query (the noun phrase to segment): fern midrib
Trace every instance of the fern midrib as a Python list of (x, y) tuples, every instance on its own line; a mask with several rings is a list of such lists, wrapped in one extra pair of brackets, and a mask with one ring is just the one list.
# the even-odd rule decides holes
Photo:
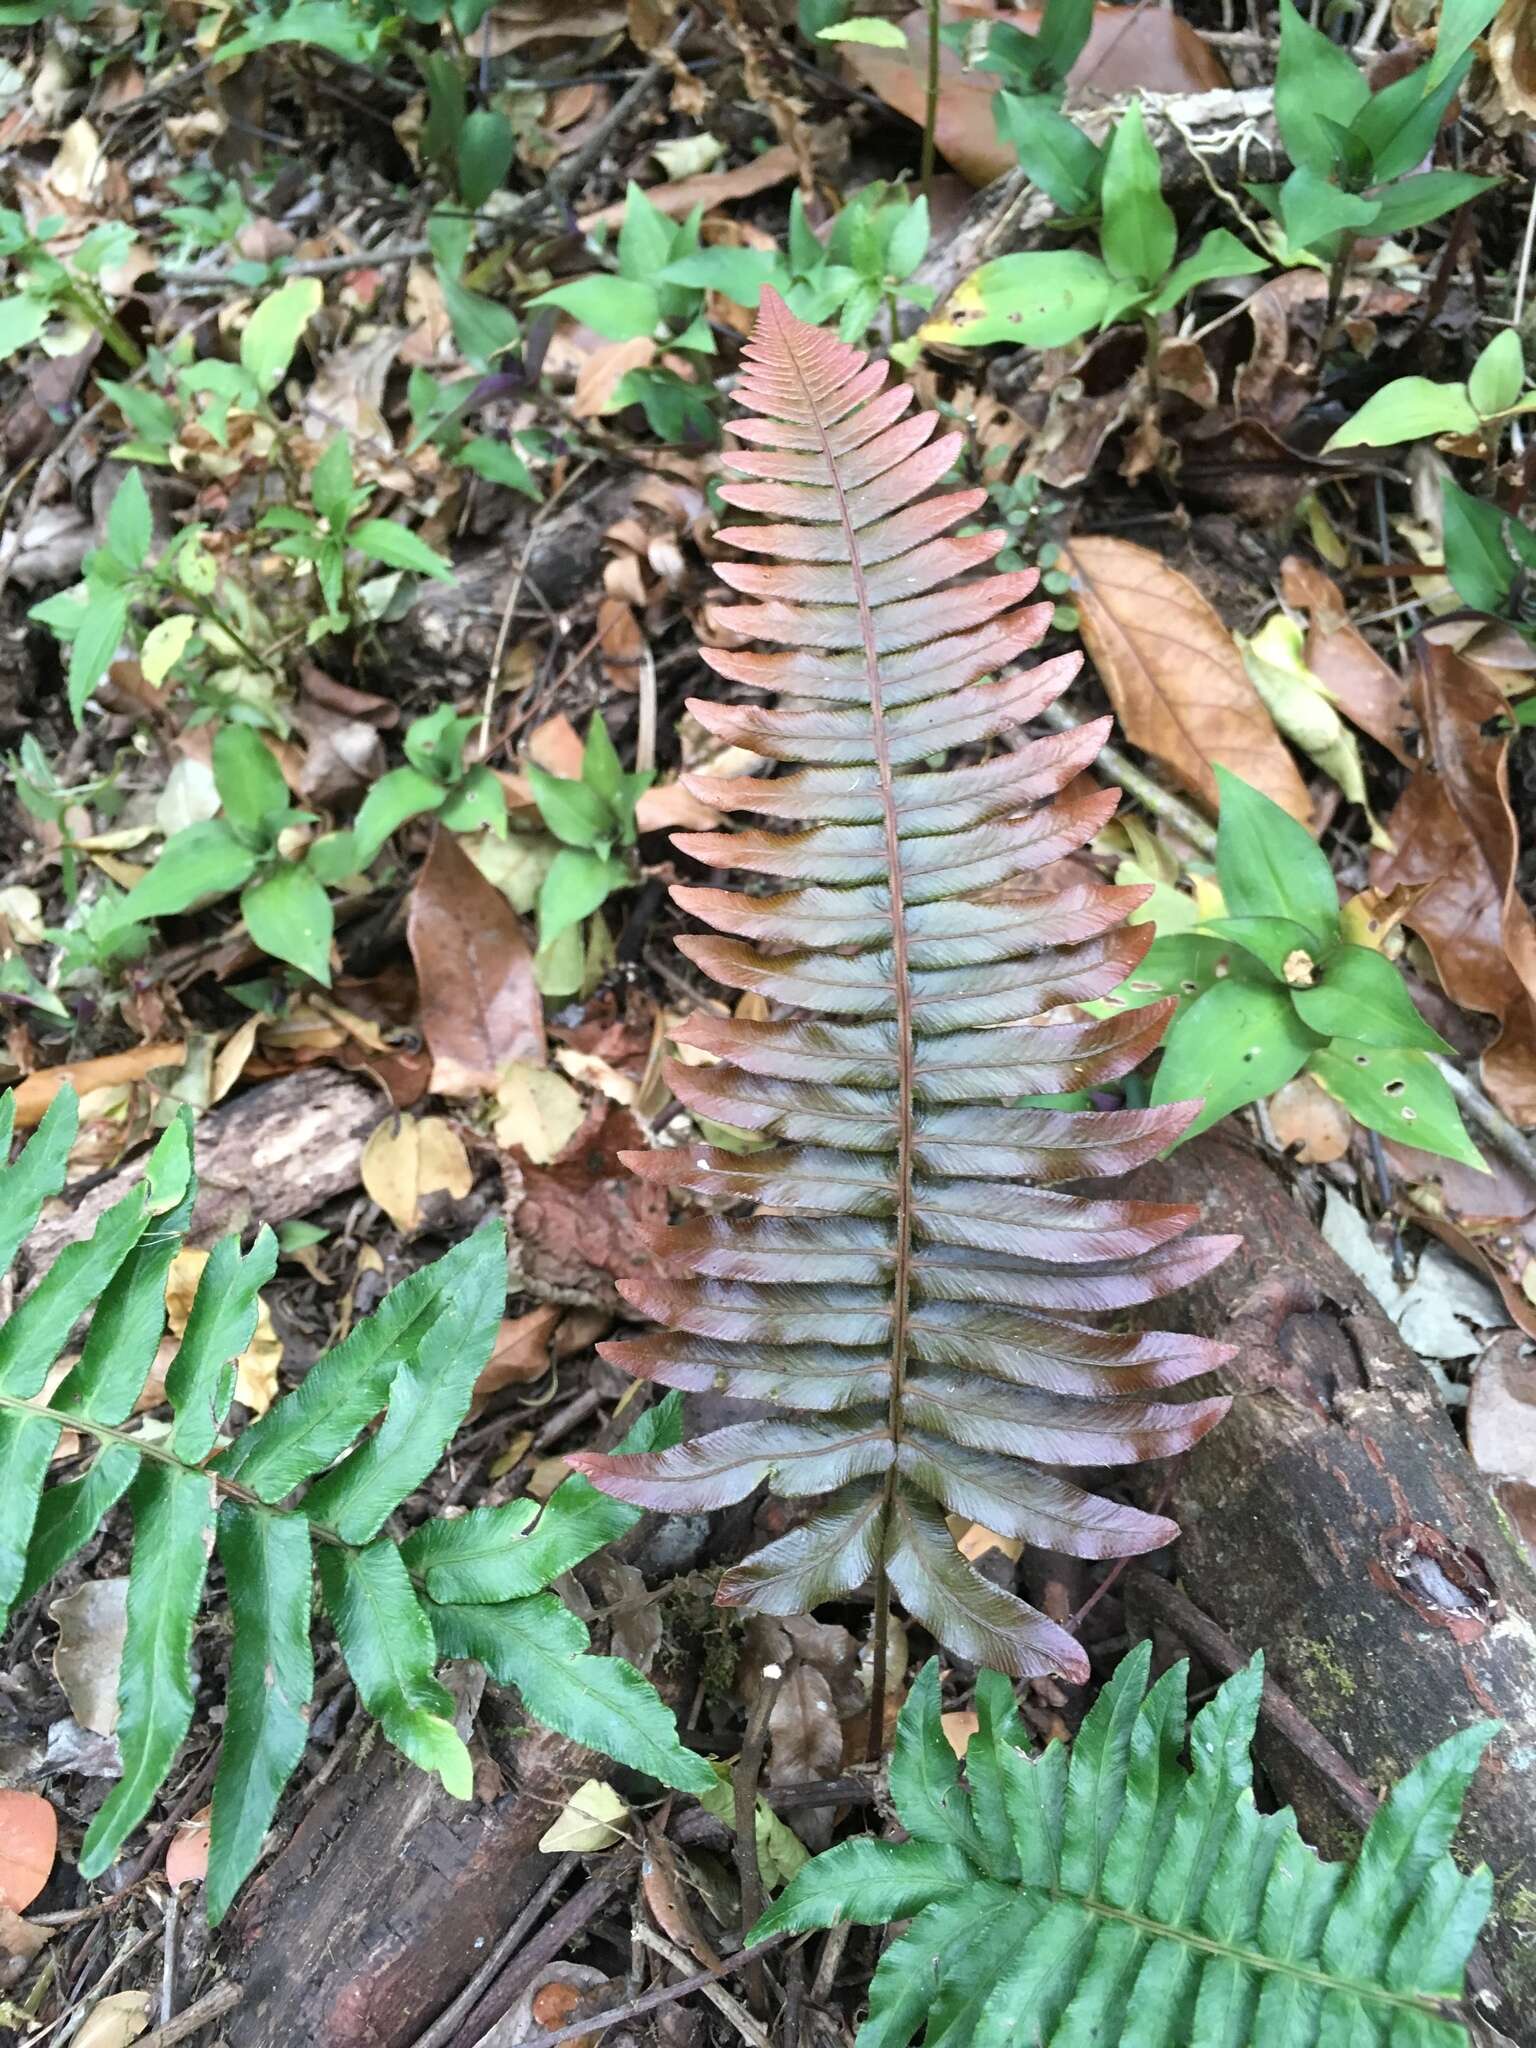
[(1127, 1926), (1153, 1939), (1177, 1942), (1196, 1952), (1256, 1970), (1289, 1977), (1316, 1987), (1421, 2016), (1458, 2020), (1458, 2001), (1397, 1990), (1344, 1977), (1291, 1959), (1272, 1957), (1108, 1904), (1100, 1899), (1054, 1887), (1020, 1886), (1016, 1888), (1057, 1904), (1065, 1904), (1102, 1919)]
[(890, 744), (881, 692), (878, 648), (869, 593), (847, 496), (814, 392), (802, 369), (792, 339), (786, 336), (784, 349), (804, 393), (826, 463), (844, 535), (858, 611), (881, 803), (890, 897), (892, 975), (896, 1007), (897, 1049), (897, 1148), (895, 1257), (892, 1279), (891, 1375), (886, 1424), (893, 1452), (884, 1483), (881, 1513), (881, 1546), (873, 1627), (873, 1665), (868, 1745), (872, 1762), (882, 1753), (890, 1583), (883, 1557), (892, 1532), (898, 1479), (911, 1275), (915, 1075), (913, 997), (905, 921), (901, 845)]

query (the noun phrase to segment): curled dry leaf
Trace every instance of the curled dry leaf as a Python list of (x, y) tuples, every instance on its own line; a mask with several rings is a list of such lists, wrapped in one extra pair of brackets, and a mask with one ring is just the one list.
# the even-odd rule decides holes
[(53, 1657), (53, 1671), (78, 1725), (96, 1734), (109, 1737), (116, 1728), (119, 1712), (118, 1685), (126, 1627), (127, 1577), (90, 1580), (70, 1594), (53, 1601), (47, 1612), (60, 1631)]
[(1489, 60), (1505, 115), (1515, 120), (1536, 120), (1536, 0), (1505, 0), (1486, 38)]
[(1474, 664), (1445, 647), (1426, 642), (1413, 682), (1428, 751), (1386, 823), (1397, 850), (1373, 857), (1371, 882), (1383, 892), (1402, 886), (1418, 892), (1403, 921), (1425, 941), (1446, 992), (1460, 1005), (1498, 1018), (1500, 1032), (1482, 1056), (1482, 1079), (1495, 1101), (1519, 1125), (1536, 1122), (1536, 928), (1516, 889), (1519, 836), (1509, 799), (1508, 736), (1486, 729), (1504, 713), (1503, 699)]
[(1281, 570), (1281, 595), (1287, 605), (1308, 615), (1305, 664), (1331, 694), (1346, 718), (1389, 750), (1404, 766), (1413, 767), (1416, 756), (1409, 743), (1418, 731), (1418, 719), (1406, 684), (1350, 621), (1347, 607), (1338, 586), (1317, 566), (1295, 555), (1286, 557)]
[(473, 1416), (495, 1392), (509, 1385), (529, 1383), (542, 1377), (550, 1367), (550, 1338), (563, 1312), (557, 1305), (544, 1304), (519, 1317), (503, 1319), (490, 1357), (475, 1383), (471, 1411)]
[(19, 1789), (0, 1789), (0, 1907), (18, 1915), (31, 1905), (47, 1884), (57, 1853), (58, 1824), (55, 1810), (47, 1799), (36, 1793)]
[(99, 1089), (117, 1087), (140, 1080), (157, 1068), (183, 1065), (187, 1057), (186, 1041), (146, 1044), (126, 1052), (54, 1066), (27, 1076), (15, 1089), (15, 1127), (19, 1132), (35, 1127), (60, 1089), (67, 1084), (83, 1097)]
[(1085, 642), (1128, 739), (1166, 766), (1181, 785), (1214, 809), (1216, 802), (1215, 765), (1224, 766), (1304, 823), (1311, 817), (1306, 788), (1219, 615), (1191, 582), (1152, 551), (1111, 536), (1077, 536), (1063, 549), (1062, 564), (1072, 578)]
[(534, 980), (532, 952), (520, 922), (504, 895), (477, 870), (451, 833), (439, 829), (412, 892), (406, 933), (420, 984), (422, 1030), (433, 1058), (432, 1090), (456, 1099), (494, 1090), (501, 1067), (514, 1060), (543, 1066), (545, 1055), (542, 1003)]
[(440, 1191), (462, 1200), (473, 1186), (473, 1172), (463, 1143), (455, 1129), (442, 1118), (401, 1116), (384, 1120), (372, 1133), (363, 1150), (360, 1169), (363, 1187), (402, 1233), (414, 1230), (420, 1221), (423, 1198)]

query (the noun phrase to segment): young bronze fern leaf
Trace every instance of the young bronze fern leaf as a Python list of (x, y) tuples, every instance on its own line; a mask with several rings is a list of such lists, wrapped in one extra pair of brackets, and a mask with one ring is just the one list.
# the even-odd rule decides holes
[(1122, 1173), (1168, 1146), (1198, 1106), (1074, 1113), (1017, 1100), (1096, 1086), (1128, 1072), (1159, 1040), (1169, 1005), (1093, 1022), (1060, 1007), (1106, 995), (1134, 969), (1152, 934), (1124, 920), (1144, 895), (1083, 880), (1034, 879), (1103, 826), (1116, 797), (1079, 786), (1109, 721), (934, 770), (932, 756), (1004, 741), (1062, 692), (1079, 658), (1010, 668), (1045, 633), (1051, 606), (1027, 604), (1035, 572), (976, 576), (1006, 536), (951, 532), (985, 503), (980, 489), (930, 496), (961, 450), (876, 362), (799, 321), (767, 290), (737, 395), (746, 408), (725, 500), (770, 522), (726, 528), (722, 541), (768, 560), (721, 565), (722, 579), (753, 601), (715, 614), (732, 639), (777, 642), (776, 652), (702, 651), (719, 674), (779, 696), (777, 709), (692, 703), (710, 732), (798, 773), (688, 783), (704, 802), (766, 817), (769, 830), (677, 835), (685, 854), (775, 878), (773, 894), (677, 887), (678, 903), (723, 935), (682, 938), (685, 953), (718, 980), (796, 1012), (762, 1022), (694, 1016), (679, 1037), (718, 1063), (668, 1069), (676, 1096), (703, 1115), (777, 1142), (752, 1155), (689, 1148), (631, 1156), (638, 1174), (718, 1204), (738, 1197), (757, 1205), (746, 1221), (706, 1213), (664, 1234), (654, 1273), (624, 1290), (664, 1331), (604, 1348), (633, 1373), (676, 1388), (725, 1390), (783, 1411), (652, 1455), (573, 1458), (605, 1490), (636, 1505), (687, 1511), (733, 1503), (767, 1480), (787, 1495), (831, 1495), (810, 1520), (723, 1577), (719, 1599), (789, 1614), (873, 1582), (958, 1653), (1017, 1675), (1088, 1672), (1071, 1636), (972, 1569), (950, 1539), (946, 1510), (1033, 1543), (1093, 1558), (1146, 1550), (1177, 1533), (1167, 1520), (1093, 1497), (1046, 1468), (1136, 1462), (1186, 1448), (1221, 1417), (1224, 1401), (1156, 1398), (1226, 1358), (1227, 1348), (1175, 1334), (1124, 1335), (1087, 1319), (1164, 1295), (1213, 1267), (1236, 1240), (1187, 1236), (1196, 1210), (1065, 1192), (1062, 1184)]

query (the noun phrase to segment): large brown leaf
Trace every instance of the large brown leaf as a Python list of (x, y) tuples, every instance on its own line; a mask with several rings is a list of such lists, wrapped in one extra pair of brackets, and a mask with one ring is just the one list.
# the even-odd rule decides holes
[(541, 1001), (534, 981), (532, 954), (518, 918), (504, 896), (480, 874), (451, 833), (439, 830), (412, 893), (408, 919), (408, 941), (419, 979), (423, 1033), (433, 1057), (433, 1091), (455, 1098), (493, 1090), (501, 1067), (516, 1059), (542, 1065), (546, 1057)]
[(1413, 767), (1416, 758), (1406, 742), (1417, 733), (1418, 718), (1405, 683), (1351, 622), (1339, 587), (1316, 565), (1298, 556), (1288, 556), (1282, 564), (1281, 591), (1286, 603), (1306, 612), (1309, 620), (1305, 663), (1333, 695), (1341, 713), (1391, 752), (1404, 766)]
[(1249, 680), (1231, 636), (1218, 614), (1188, 579), (1150, 550), (1111, 536), (1077, 536), (1063, 550), (1063, 565), (1072, 576), (1085, 642), (1128, 739), (1163, 764), (1184, 787), (1213, 809), (1217, 800), (1213, 766), (1222, 765), (1306, 823), (1311, 813), (1306, 789), (1268, 711)]
[(1477, 667), (1445, 646), (1427, 645), (1415, 679), (1414, 694), (1429, 751), (1386, 823), (1398, 850), (1373, 857), (1372, 882), (1381, 891), (1403, 886), (1420, 891), (1405, 920), (1427, 945), (1446, 991), (1463, 1006), (1496, 1016), (1501, 1030), (1482, 1058), (1482, 1077), (1493, 1099), (1519, 1124), (1536, 1123), (1536, 927), (1516, 890), (1519, 836), (1508, 798), (1508, 739), (1483, 729), (1504, 711), (1504, 699)]

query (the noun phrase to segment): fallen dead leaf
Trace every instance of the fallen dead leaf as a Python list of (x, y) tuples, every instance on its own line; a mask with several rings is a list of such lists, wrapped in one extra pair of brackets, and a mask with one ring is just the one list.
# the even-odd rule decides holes
[(1488, 32), (1487, 41), (1489, 60), (1505, 114), (1515, 121), (1536, 119), (1536, 0), (1506, 0)]
[(165, 1877), (173, 1890), (187, 1883), (200, 1883), (206, 1880), (209, 1862), (211, 1805), (205, 1806), (177, 1827), (167, 1851), (165, 1861)]
[(103, 1997), (90, 2011), (74, 2038), (75, 2048), (125, 2048), (147, 2030), (156, 1995), (148, 1991), (123, 1991)]
[(1521, 1329), (1497, 1332), (1479, 1357), (1472, 1379), (1467, 1416), (1467, 1445), (1479, 1470), (1491, 1478), (1517, 1480), (1536, 1487), (1536, 1365), (1530, 1340)]
[(125, 1052), (46, 1068), (28, 1076), (15, 1089), (15, 1126), (19, 1131), (35, 1127), (61, 1088), (69, 1084), (82, 1096), (95, 1089), (120, 1086), (140, 1080), (155, 1068), (184, 1065), (188, 1052), (185, 1040), (144, 1045)]
[[(30, 1922), (8, 1907), (0, 1906), (0, 1956), (5, 1967), (0, 1967), (0, 1991), (6, 1990), (15, 1979), (12, 1973), (23, 1970), (59, 1931), (51, 1926)], [(0, 1863), (4, 1852), (0, 1851)]]
[(47, 1611), (61, 1632), (53, 1656), (53, 1671), (80, 1726), (98, 1735), (112, 1735), (119, 1715), (118, 1684), (126, 1626), (127, 1577), (90, 1580), (70, 1594), (54, 1601)]
[(556, 1820), (540, 1840), (538, 1846), (542, 1853), (590, 1853), (614, 1847), (623, 1839), (623, 1830), (630, 1817), (630, 1809), (613, 1787), (603, 1781), (589, 1778), (572, 1794)]
[(1354, 1121), (1340, 1103), (1306, 1074), (1289, 1081), (1268, 1100), (1268, 1113), (1276, 1141), (1284, 1151), (1291, 1152), (1301, 1164), (1327, 1163), (1343, 1158), (1350, 1148)]
[(414, 1230), (420, 1220), (424, 1197), (444, 1191), (459, 1200), (468, 1195), (473, 1185), (473, 1173), (464, 1144), (452, 1126), (444, 1118), (403, 1116), (388, 1118), (373, 1131), (362, 1151), (360, 1174), (364, 1188), (403, 1233)]
[(1305, 823), (1311, 812), (1304, 784), (1219, 615), (1188, 579), (1152, 551), (1112, 536), (1076, 536), (1063, 548), (1062, 565), (1071, 575), (1081, 618), (1082, 636), (1128, 739), (1167, 767), (1181, 785), (1214, 809), (1217, 800), (1213, 766), (1224, 766)]
[(546, 1168), (506, 1161), (509, 1224), (518, 1246), (525, 1274), (542, 1290), (607, 1308), (618, 1304), (614, 1281), (648, 1268), (653, 1234), (666, 1219), (666, 1191), (627, 1172), (617, 1154), (644, 1148), (644, 1135), (629, 1112), (598, 1097), (589, 1104), (584, 1125), (567, 1144), (559, 1160)]
[[(797, 164), (793, 150), (785, 144), (777, 144), (729, 171), (704, 173), (645, 189), (649, 203), (673, 219), (684, 219), (697, 205), (707, 212), (730, 201), (751, 197), (797, 176)], [(589, 232), (598, 225), (617, 226), (622, 222), (626, 203), (622, 200), (578, 217), (582, 231)]]
[(420, 983), (423, 1034), (433, 1057), (433, 1091), (459, 1099), (495, 1089), (499, 1071), (511, 1060), (542, 1067), (546, 1057), (542, 1004), (533, 976), (533, 955), (519, 920), (502, 893), (483, 877), (449, 832), (438, 830), (412, 893), (406, 934)]
[(477, 1412), (492, 1395), (508, 1385), (529, 1383), (540, 1378), (550, 1369), (550, 1338), (563, 1313), (559, 1305), (544, 1304), (518, 1317), (503, 1319), (491, 1355), (475, 1384), (471, 1413)]
[(957, 1758), (963, 1762), (971, 1739), (979, 1730), (979, 1716), (968, 1709), (943, 1712), (940, 1717), (941, 1729), (945, 1739)]
[(625, 341), (608, 344), (591, 352), (577, 374), (571, 408), (572, 418), (580, 419), (597, 418), (606, 411), (618, 385), (630, 371), (649, 367), (657, 355), (657, 343), (649, 336), (637, 336)]
[(1446, 992), (1463, 1006), (1498, 1018), (1500, 1034), (1481, 1056), (1482, 1079), (1494, 1100), (1519, 1125), (1536, 1122), (1536, 927), (1518, 892), (1519, 833), (1509, 802), (1508, 734), (1488, 729), (1504, 710), (1503, 698), (1476, 667), (1448, 648), (1426, 642), (1412, 686), (1428, 750), (1387, 821), (1397, 851), (1373, 856), (1370, 880), (1383, 892), (1402, 887), (1418, 891), (1403, 921), (1424, 940)]
[(58, 1824), (54, 1807), (41, 1794), (19, 1789), (0, 1789), (0, 1906), (20, 1915), (40, 1895), (49, 1880), (57, 1854)]
[(1339, 587), (1321, 569), (1298, 556), (1287, 556), (1281, 567), (1281, 594), (1286, 604), (1308, 615), (1309, 624), (1305, 653), (1306, 665), (1332, 694), (1341, 712), (1386, 748), (1404, 765), (1412, 768), (1416, 757), (1409, 744), (1419, 724), (1405, 683), (1353, 625)]
[(534, 1166), (551, 1164), (581, 1128), (587, 1114), (581, 1093), (559, 1074), (525, 1062), (510, 1063), (496, 1084), (497, 1115), (492, 1130), (502, 1149), (518, 1151)]

